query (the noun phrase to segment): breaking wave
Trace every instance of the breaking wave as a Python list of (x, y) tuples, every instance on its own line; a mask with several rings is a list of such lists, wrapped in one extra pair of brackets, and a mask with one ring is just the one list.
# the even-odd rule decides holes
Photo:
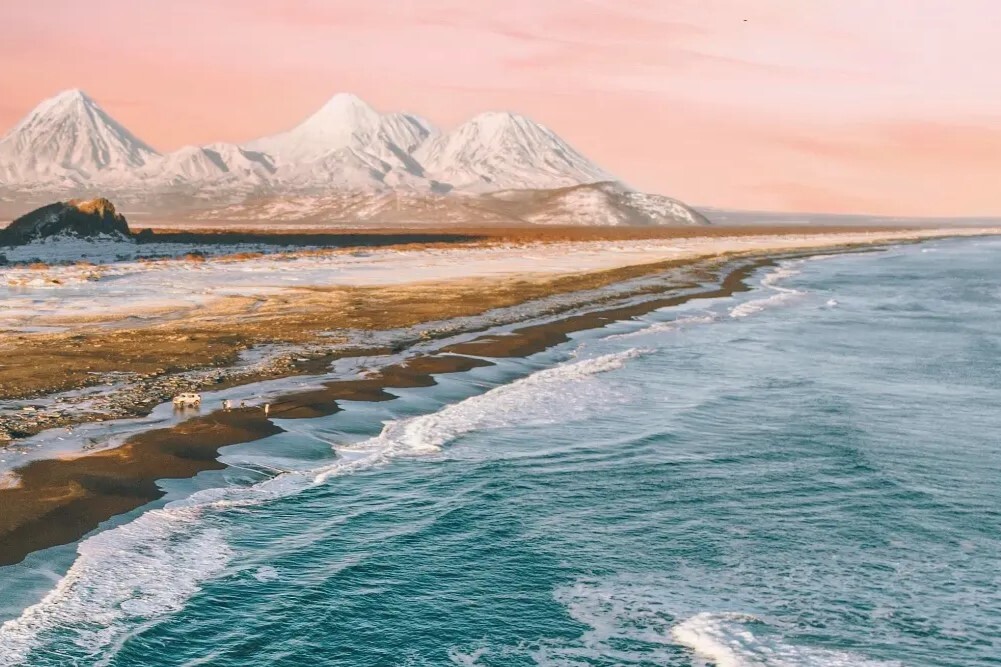
[(572, 419), (575, 415), (584, 416), (598, 403), (579, 393), (574, 401), (552, 401), (553, 391), (564, 391), (594, 375), (622, 368), (627, 361), (642, 354), (641, 350), (631, 349), (626, 351), (587, 359), (550, 368), (448, 406), (435, 413), (387, 423), (379, 435), (355, 446), (337, 448), (342, 460), (315, 473), (314, 483), (321, 483), (331, 476), (359, 466), (366, 466), (401, 456), (437, 453), (445, 445), (463, 435), (479, 430), (501, 428), (508, 426), (557, 423)]
[(751, 615), (735, 613), (703, 613), (694, 615), (671, 628), (672, 638), (692, 652), (694, 665), (708, 664), (717, 667), (898, 667), (900, 662), (873, 660), (854, 653), (791, 644), (783, 641), (775, 630), (759, 619)]
[(616, 664), (651, 664), (674, 665), (686, 662), (695, 667), (897, 667), (898, 662), (874, 660), (855, 653), (794, 644), (785, 639), (780, 631), (754, 615), (743, 613), (692, 613), (684, 608), (688, 598), (696, 596), (692, 591), (679, 591), (676, 585), (646, 577), (633, 579), (619, 576), (600, 580), (582, 580), (556, 591), (554, 596), (571, 617), (587, 628), (577, 641), (567, 644), (544, 646), (535, 657), (541, 665), (586, 665), (610, 660)]
[(555, 423), (597, 407), (585, 400), (552, 404), (554, 392), (565, 392), (594, 375), (618, 369), (643, 352), (633, 349), (552, 367), (448, 406), (435, 413), (387, 423), (379, 435), (354, 446), (334, 447), (339, 457), (332, 464), (310, 470), (286, 472), (252, 486), (208, 489), (148, 512), (129, 523), (92, 536), (79, 544), (77, 560), (46, 598), (25, 610), (20, 617), (0, 625), (0, 667), (25, 664), (35, 652), (47, 650), (60, 657), (93, 660), (126, 639), (135, 627), (151, 623), (182, 608), (202, 582), (223, 572), (233, 555), (214, 511), (263, 503), (297, 493), (337, 475), (383, 464), (397, 458), (431, 454), (458, 437), (476, 430), (535, 423)]
[(705, 314), (677, 318), (668, 322), (659, 322), (638, 330), (624, 333), (611, 335), (604, 338), (605, 341), (626, 340), (643, 336), (674, 332), (690, 326), (702, 324), (709, 324), (717, 321), (717, 316), (710, 314)]
[(760, 282), (761, 286), (773, 292), (770, 296), (743, 302), (731, 308), (729, 313), (732, 318), (742, 318), (759, 312), (769, 307), (780, 305), (804, 294), (804, 292), (794, 289), (782, 287), (779, 282), (799, 274), (799, 270), (793, 267), (800, 265), (803, 260), (791, 265), (780, 266), (766, 275)]
[(201, 511), (196, 506), (179, 509), (162, 509), (150, 511), (127, 524), (95, 535), (80, 544), (76, 561), (57, 586), (38, 603), (25, 610), (21, 616), (0, 625), (0, 667), (24, 664), (34, 651), (46, 646), (59, 647), (57, 656), (90, 658), (122, 638), (130, 627), (179, 610), (198, 589), (201, 581), (222, 571), (232, 555), (219, 529), (200, 526)]

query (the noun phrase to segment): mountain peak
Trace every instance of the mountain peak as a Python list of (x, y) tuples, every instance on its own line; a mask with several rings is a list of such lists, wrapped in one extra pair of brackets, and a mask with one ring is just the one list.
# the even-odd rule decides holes
[(521, 136), (516, 141), (530, 141), (549, 140), (563, 143), (560, 138), (548, 128), (526, 116), (514, 112), (504, 111), (489, 111), (478, 114), (457, 128), (454, 132), (472, 137), (474, 135), (489, 141), (492, 136), (497, 138), (513, 133)]
[(321, 108), (291, 130), (275, 135), (258, 139), (246, 145), (250, 149), (267, 152), (283, 162), (312, 162), (343, 148), (367, 146), (378, 133), (382, 117), (378, 112), (358, 97), (349, 93), (339, 93), (330, 98)]
[(28, 115), (22, 122), (23, 125), (33, 117), (41, 115), (46, 115), (76, 113), (89, 108), (100, 108), (95, 101), (82, 90), (74, 88), (62, 91), (40, 102)]
[(147, 184), (182, 189), (206, 184), (247, 189), (265, 185), (293, 189), (344, 187), (380, 190), (388, 188), (441, 188), (485, 192), (514, 189), (545, 189), (616, 180), (546, 127), (519, 113), (504, 110), (481, 113), (444, 135), (420, 117), (404, 113), (381, 113), (356, 95), (344, 92), (333, 95), (292, 129), (239, 146), (223, 144), (183, 148), (162, 157), (109, 116), (98, 103), (76, 87), (44, 100), (0, 141), (0, 181), (5, 187), (40, 186), (58, 191), (95, 184), (105, 188), (123, 190)]
[(6, 135), (0, 141), (0, 181), (15, 182), (48, 182), (63, 183), (86, 182), (107, 171), (123, 171), (144, 165), (157, 155), (156, 151), (134, 136), (80, 89), (70, 89), (45, 100), (38, 105)]
[(352, 132), (369, 130), (379, 122), (380, 114), (373, 108), (360, 98), (350, 93), (338, 93), (332, 97), (300, 126), (310, 126), (338, 132), (348, 130)]
[(375, 111), (365, 101), (356, 95), (348, 92), (340, 92), (335, 94), (325, 103), (324, 108), (357, 108)]
[(537, 124), (529, 118), (519, 113), (508, 111), (486, 111), (478, 114), (469, 120), (468, 123), (489, 124), (522, 124), (524, 123)]
[(587, 159), (551, 130), (527, 117), (516, 113), (503, 111), (481, 113), (449, 132), (432, 139), (418, 149), (415, 157), (421, 162), (430, 178), (452, 184), (457, 188), (485, 191), (522, 188), (541, 189), (615, 180), (612, 176)]
[(73, 88), (62, 91), (51, 98), (50, 99), (54, 101), (75, 101), (79, 100), (84, 101), (94, 101), (81, 89), (77, 88)]

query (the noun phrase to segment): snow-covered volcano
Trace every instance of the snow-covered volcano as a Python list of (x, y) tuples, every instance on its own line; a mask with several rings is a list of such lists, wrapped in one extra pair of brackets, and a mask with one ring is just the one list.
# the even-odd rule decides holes
[(0, 140), (0, 182), (36, 185), (67, 185), (86, 184), (110, 173), (125, 177), (134, 170), (141, 168), (158, 157), (157, 152), (108, 115), (97, 103), (80, 90), (69, 90), (42, 102)]
[(381, 114), (355, 95), (342, 93), (334, 96), (318, 111), (290, 130), (249, 142), (246, 147), (272, 156), (278, 168), (275, 180), (292, 189), (327, 188), (358, 190), (381, 190), (401, 186), (427, 190), (431, 186), (423, 177), (423, 167), (411, 157), (413, 152), (437, 131), (430, 124), (415, 116), (401, 113)]
[(158, 189), (227, 184), (242, 190), (265, 185), (273, 192), (340, 189), (380, 191), (402, 189), (440, 193), (451, 190), (479, 193), (520, 188), (540, 189), (616, 180), (549, 129), (515, 113), (485, 112), (444, 135), (423, 118), (407, 113), (381, 113), (356, 96), (345, 93), (335, 95), (317, 111), (291, 130), (253, 140), (240, 147), (230, 144), (186, 147), (162, 156), (118, 123), (83, 92), (73, 89), (43, 102), (0, 142), (0, 182), (15, 186), (87, 186)]
[[(127, 130), (82, 91), (72, 89), (43, 102), (0, 140), (0, 202), (23, 200), (26, 194), (78, 195), (85, 190), (99, 190), (127, 203), (180, 208), (210, 208), (263, 198), (302, 197), (373, 197), (381, 201), (388, 195), (399, 194), (391, 201), (428, 201), (443, 195), (469, 197), (505, 191), (530, 190), (534, 192), (601, 183), (616, 183), (616, 192), (630, 190), (548, 128), (522, 115), (505, 112), (486, 112), (444, 134), (420, 117), (405, 113), (381, 113), (352, 94), (338, 94), (293, 129), (238, 145), (221, 143), (187, 147), (162, 155)], [(612, 201), (602, 195), (594, 201)]]
[(282, 164), (300, 164), (320, 159), (333, 152), (348, 148), (365, 150), (380, 142), (392, 143), (408, 154), (434, 132), (433, 128), (416, 117), (405, 114), (381, 114), (355, 95), (342, 93), (334, 96), (320, 109), (291, 130), (252, 141), (246, 144), (247, 148), (269, 154)]
[(188, 146), (163, 156), (120, 124), (82, 90), (68, 90), (42, 102), (0, 140), (0, 183), (15, 188), (60, 192), (96, 188), (111, 191), (127, 190), (144, 191), (182, 186), (190, 188), (222, 183), (244, 188), (268, 183), (275, 170), (271, 157), (235, 145), (222, 143), (205, 146)]
[(504, 112), (487, 112), (479, 115), (450, 132), (431, 139), (419, 148), (415, 155), (429, 176), (458, 188), (483, 192), (513, 189), (543, 189), (614, 180), (612, 176), (579, 153), (551, 130), (519, 114)]

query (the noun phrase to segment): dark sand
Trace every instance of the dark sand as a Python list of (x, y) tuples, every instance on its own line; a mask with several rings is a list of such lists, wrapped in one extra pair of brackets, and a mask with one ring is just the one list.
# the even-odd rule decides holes
[[(139, 507), (164, 496), (156, 480), (191, 477), (201, 471), (225, 468), (217, 459), (221, 447), (258, 440), (282, 432), (258, 407), (213, 412), (169, 427), (136, 434), (116, 448), (70, 458), (35, 461), (16, 471), (20, 483), (15, 488), (0, 488), (0, 565), (16, 564), (34, 551), (78, 540), (108, 518)], [(745, 281), (755, 269), (775, 263), (775, 259), (763, 258), (726, 266), (715, 260), (703, 261), (707, 279), (715, 278), (718, 287), (570, 316), (548, 323), (523, 327), (505, 335), (485, 335), (468, 342), (446, 346), (434, 354), (415, 357), (362, 378), (330, 382), (320, 389), (285, 395), (272, 403), (270, 415), (284, 419), (313, 418), (332, 414), (339, 410), (338, 400), (385, 401), (395, 397), (386, 388), (428, 387), (436, 383), (433, 375), (466, 371), (492, 362), (472, 357), (503, 357), (526, 356), (566, 341), (570, 333), (599, 327), (692, 300), (726, 296), (749, 289)], [(671, 284), (667, 289), (692, 288), (691, 284)]]

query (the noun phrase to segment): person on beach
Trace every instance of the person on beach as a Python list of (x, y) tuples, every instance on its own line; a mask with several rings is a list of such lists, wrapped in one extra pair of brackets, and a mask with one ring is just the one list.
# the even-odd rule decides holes
[(230, 411), (231, 407), (231, 401), (228, 399), (223, 399), (222, 404), (224, 411)]
[(271, 404), (267, 403), (264, 406), (264, 410), (265, 416), (268, 416), (270, 411), (270, 405)]

